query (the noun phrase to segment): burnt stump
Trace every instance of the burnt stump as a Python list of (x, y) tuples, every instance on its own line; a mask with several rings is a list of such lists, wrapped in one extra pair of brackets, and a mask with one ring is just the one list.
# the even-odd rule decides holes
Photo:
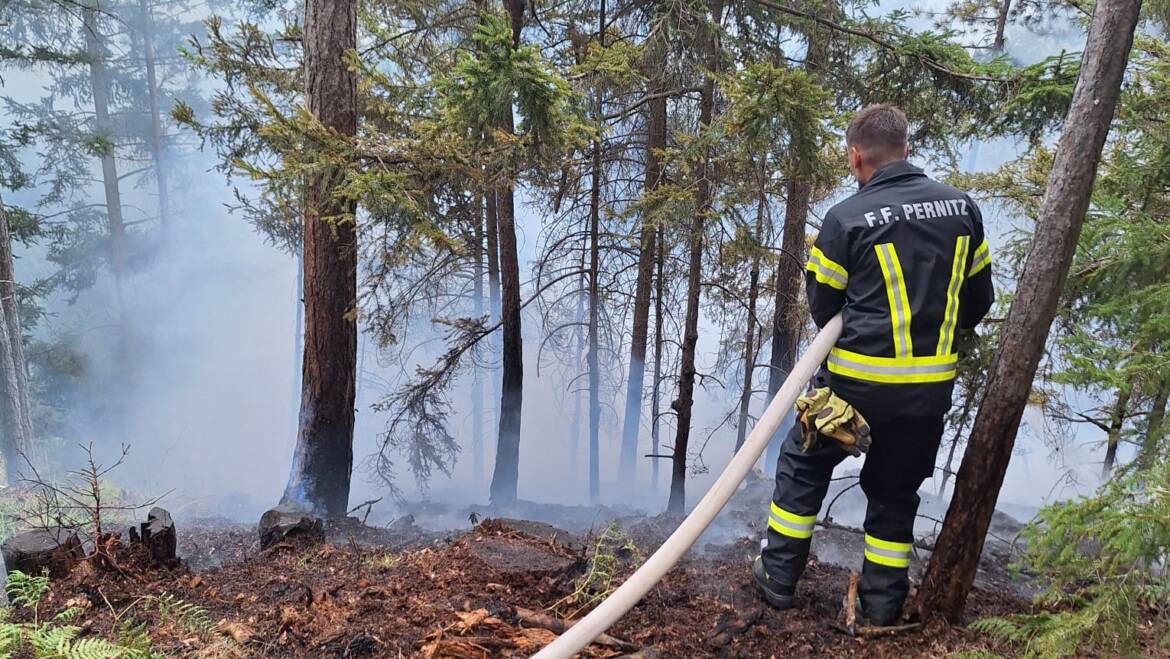
[(30, 575), (40, 575), (45, 569), (54, 578), (64, 577), (85, 556), (81, 541), (74, 530), (63, 528), (45, 528), (22, 531), (8, 538), (0, 546), (7, 572), (17, 570)]

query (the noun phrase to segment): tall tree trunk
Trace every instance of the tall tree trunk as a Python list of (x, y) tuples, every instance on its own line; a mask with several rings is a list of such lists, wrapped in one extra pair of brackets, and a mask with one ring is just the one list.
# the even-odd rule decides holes
[[(697, 164), (699, 175), (695, 195), (695, 210), (690, 228), (686, 315), (682, 345), (678, 398), (671, 404), (677, 415), (676, 435), (672, 459), (672, 476), (667, 512), (673, 514), (682, 514), (685, 508), (685, 488), (687, 456), (696, 372), (695, 364), (698, 329), (703, 243), (705, 220), (712, 203), (712, 178), (711, 154), (705, 152)], [(705, 47), (707, 73), (702, 84), (700, 103), (699, 132), (705, 131), (712, 121), (714, 108), (715, 84), (714, 73), (718, 68), (719, 33), (717, 28), (721, 23), (723, 5), (721, 0), (711, 3), (708, 41)]]
[[(489, 317), (493, 323), (500, 321), (501, 299), (498, 229), (498, 215), (495, 187), (489, 187), (486, 192), (486, 223), (485, 227), (486, 237)], [(500, 375), (495, 367), (488, 369), (488, 376), (490, 380), (490, 398), (492, 402), (492, 420), (499, 426)], [(500, 337), (494, 333), (489, 339), (493, 354), (499, 354)]]
[[(520, 284), (514, 209), (513, 173), (509, 172), (506, 181), (497, 188), (498, 237), (500, 254), (502, 339), (502, 364), (501, 401), (499, 419), (498, 445), (490, 493), (493, 504), (509, 504), (516, 500), (519, 474), (518, 469), (523, 379)], [(519, 45), (524, 5), (522, 0), (504, 0), (512, 20), (513, 48)], [(515, 132), (511, 104), (504, 112), (503, 129), (508, 133)]]
[[(304, 258), (305, 339), (299, 429), (290, 477), (282, 500), (309, 508), (314, 514), (339, 518), (347, 512), (352, 467), (357, 337), (356, 314), (356, 203), (335, 198), (334, 192), (346, 173), (339, 167), (327, 167), (306, 180), (303, 250)], [(356, 48), (356, 3), (325, 0), (306, 0), (304, 30), (305, 93), (308, 111), (325, 126), (344, 136), (355, 136), (357, 129), (356, 78), (343, 59), (346, 52)], [(325, 219), (341, 216), (348, 218), (344, 222)]]
[(1091, 197), (1098, 162), (1113, 117), (1141, 5), (1141, 0), (1102, 0), (1095, 5), (1078, 80), (1054, 160), (1028, 256), (1017, 285), (1016, 295), (1005, 321), (999, 347), (957, 478), (954, 496), (917, 598), (918, 612), (924, 617), (942, 617), (958, 623), (975, 576), (978, 562), (1032, 384)]
[[(476, 318), (483, 318), (484, 311), (484, 224), (487, 220), (486, 196), (481, 194), (477, 202), (477, 216), (473, 239), (475, 244), (474, 249), (473, 312)], [(476, 483), (483, 478), (484, 455), (483, 431), (484, 425), (483, 386), (481, 368), (476, 368), (473, 373), (472, 392), (472, 428), (473, 477)]]
[(151, 11), (150, 0), (139, 0), (143, 30), (143, 44), (151, 128), (151, 139), (150, 146), (157, 188), (160, 225), (166, 230), (169, 224), (169, 200), (163, 129), (160, 114), (159, 88), (156, 71), (156, 55), (153, 42), (154, 25)]
[(18, 303), (16, 298), (11, 236), (6, 208), (0, 198), (0, 425), (1, 439), (0, 452), (0, 477), (4, 478), (4, 485), (17, 482), (21, 465), (20, 455), (27, 455), (32, 445), (32, 426), (26, 374), (27, 370), (22, 339), (23, 335)]
[[(594, 111), (599, 134), (592, 144), (592, 150), (589, 233), (590, 237), (589, 348), (587, 355), (589, 374), (589, 451), (589, 487), (591, 503), (598, 503), (600, 496), (599, 471), (599, 429), (601, 411), (599, 393), (600, 374), (599, 369), (599, 278), (600, 274), (599, 253), (600, 196), (602, 171), (602, 133), (604, 126), (602, 93), (599, 86), (595, 91), (595, 102)], [(597, 38), (601, 48), (605, 47), (606, 1), (600, 1)]]
[(1166, 436), (1166, 416), (1168, 400), (1170, 396), (1170, 380), (1163, 378), (1158, 381), (1150, 412), (1148, 416), (1146, 430), (1142, 443), (1141, 452), (1138, 458), (1140, 465), (1144, 468), (1151, 466), (1159, 456), (1162, 439)]
[[(807, 221), (812, 187), (807, 182), (797, 179), (789, 182), (786, 187), (786, 198), (781, 251), (777, 260), (773, 283), (775, 301), (773, 310), (771, 344), (768, 379), (768, 401), (774, 397), (794, 365), (803, 327), (800, 293), (803, 279), (802, 275), (806, 256)], [(770, 443), (765, 460), (770, 467), (778, 457), (780, 442), (774, 438)]]
[(651, 451), (652, 459), (651, 490), (657, 492), (659, 482), (660, 407), (663, 342), (663, 296), (664, 292), (663, 273), (665, 258), (665, 237), (663, 228), (657, 228), (656, 244), (657, 252), (655, 260), (655, 323), (654, 348), (654, 367), (652, 387), (651, 420)]
[(1000, 52), (1004, 49), (1005, 41), (1005, 34), (1006, 26), (1011, 6), (1011, 0), (1001, 0), (997, 15), (993, 45), (995, 51)]
[(100, 158), (107, 215), (107, 225), (110, 242), (110, 263), (114, 281), (121, 327), (120, 346), (122, 363), (128, 364), (133, 357), (123, 288), (127, 272), (127, 244), (114, 147), (117, 141), (109, 118), (109, 77), (106, 65), (106, 49), (98, 29), (98, 7), (85, 6), (82, 10), (87, 54), (89, 61), (90, 80), (95, 113), (95, 125), (97, 136), (109, 141)]
[[(636, 461), (643, 395), (651, 288), (655, 258), (655, 240), (657, 232), (649, 218), (643, 218), (642, 223), (633, 307), (633, 319), (619, 470), (619, 482), (628, 488), (636, 481)], [(645, 160), (645, 188), (649, 193), (659, 186), (662, 169), (658, 154), (666, 145), (667, 97), (661, 96), (648, 102)], [(654, 95), (663, 92), (660, 73), (665, 67), (665, 49), (656, 43), (650, 50), (649, 65), (653, 82), (647, 89), (647, 94)]]
[[(755, 361), (755, 339), (757, 331), (757, 303), (759, 288), (760, 260), (758, 253), (753, 255), (749, 279), (747, 325), (744, 335), (744, 377), (741, 395), (736, 440), (734, 449), (737, 453), (745, 440), (753, 390), (753, 381)], [(758, 202), (755, 241), (762, 242), (763, 228), (763, 219), (767, 211), (766, 199), (762, 179)], [(761, 172), (762, 178), (766, 172)]]
[(1102, 479), (1104, 480), (1108, 478), (1114, 466), (1124, 424), (1127, 417), (1127, 410), (1132, 391), (1132, 383), (1128, 383), (1118, 391), (1110, 420), (1109, 429), (1107, 433), (1106, 450), (1102, 470)]

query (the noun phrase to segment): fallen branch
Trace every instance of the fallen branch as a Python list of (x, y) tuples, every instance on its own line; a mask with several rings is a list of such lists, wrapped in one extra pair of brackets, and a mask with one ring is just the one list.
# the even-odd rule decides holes
[[(516, 607), (515, 612), (520, 624), (547, 630), (559, 635), (576, 624), (576, 620), (567, 621), (521, 607)], [(603, 633), (594, 639), (594, 643), (627, 651), (639, 650), (638, 646)]]

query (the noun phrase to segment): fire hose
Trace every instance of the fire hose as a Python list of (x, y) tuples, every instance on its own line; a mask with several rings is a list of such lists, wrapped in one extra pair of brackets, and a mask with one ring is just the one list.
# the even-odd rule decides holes
[(591, 612), (535, 655), (535, 659), (568, 659), (604, 632), (642, 599), (677, 562), (715, 518), (738, 488), (769, 443), (785, 416), (789, 412), (841, 334), (843, 321), (839, 313), (824, 326), (795, 365), (738, 452), (692, 511), (668, 538), (629, 579)]

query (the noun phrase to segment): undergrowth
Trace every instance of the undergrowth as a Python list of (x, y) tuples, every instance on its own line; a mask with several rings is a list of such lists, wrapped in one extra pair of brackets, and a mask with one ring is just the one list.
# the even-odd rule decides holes
[(634, 542), (620, 527), (617, 523), (613, 522), (601, 531), (594, 543), (586, 572), (574, 582), (575, 589), (572, 593), (554, 604), (550, 609), (558, 610), (568, 619), (576, 618), (579, 614), (601, 602), (616, 589), (615, 579), (624, 559), (640, 557), (640, 553)]
[[(41, 599), (50, 591), (49, 577), (45, 576), (30, 576), (16, 570), (8, 575), (7, 589), (12, 606), (0, 608), (0, 657), (11, 657), (18, 653), (40, 659), (147, 659), (155, 656), (144, 628), (128, 628), (120, 631), (118, 640), (113, 641), (94, 636), (81, 637), (82, 628), (72, 623), (82, 612), (81, 608), (71, 607), (44, 619), (40, 610)], [(32, 619), (28, 622), (17, 622), (11, 619), (15, 607), (29, 609)]]
[(1135, 465), (1118, 473), (1094, 497), (1048, 505), (1023, 533), (1026, 548), (1019, 566), (1038, 576), (1046, 588), (1036, 597), (1037, 612), (979, 620), (971, 625), (975, 630), (1016, 644), (1024, 656), (1044, 658), (1084, 654), (1096, 656), (1133, 657), (1142, 653), (1140, 630), (1144, 623), (1151, 623), (1162, 635), (1157, 641), (1163, 653), (1170, 647), (1170, 573), (1166, 568), (1170, 553), (1170, 461), (1164, 459), (1146, 469)]

